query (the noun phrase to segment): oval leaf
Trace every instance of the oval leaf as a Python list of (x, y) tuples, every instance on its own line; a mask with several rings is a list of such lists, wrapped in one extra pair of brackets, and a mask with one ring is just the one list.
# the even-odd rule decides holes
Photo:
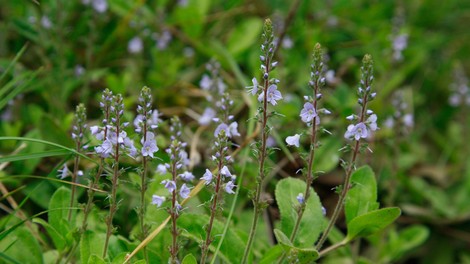
[[(301, 180), (293, 178), (287, 178), (282, 180), (277, 184), (275, 192), (277, 204), (278, 204), (281, 216), (281, 231), (289, 237), (293, 230), (298, 215), (296, 207), (299, 203), (296, 198), (299, 193), (305, 193), (306, 183)], [(322, 231), (323, 231), (325, 222), (323, 220), (322, 207), (318, 195), (311, 188), (311, 195), (307, 202), (304, 214), (300, 224), (299, 229), (294, 244), (301, 247), (305, 247), (313, 245)]]
[(394, 207), (389, 208), (385, 208), (367, 213), (357, 217), (351, 220), (348, 224), (348, 232), (346, 238), (349, 242), (357, 237), (365, 237), (375, 233), (383, 229), (392, 223), (400, 216), (401, 212), (400, 208)]
[(379, 205), (377, 202), (377, 185), (374, 172), (369, 166), (363, 166), (354, 172), (351, 177), (351, 181), (354, 186), (348, 192), (346, 199), (345, 206), (345, 211), (347, 223), (356, 217), (364, 214), (371, 211), (378, 209)]
[(197, 260), (196, 259), (192, 254), (187, 254), (189, 255), (186, 255), (182, 261), (182, 264), (197, 264)]

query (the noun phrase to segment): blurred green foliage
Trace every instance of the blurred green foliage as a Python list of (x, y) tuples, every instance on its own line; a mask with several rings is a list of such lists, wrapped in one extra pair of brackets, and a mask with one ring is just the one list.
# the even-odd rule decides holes
[[(277, 76), (285, 101), (275, 109), (286, 117), (275, 119), (275, 139), (283, 151), (271, 156), (270, 166), (277, 169), (266, 187), (267, 195), (274, 196), (276, 183), (283, 177), (294, 176), (302, 160), (284, 146), (284, 138), (301, 129), (299, 114), (303, 95), (310, 93), (308, 87), (310, 55), (317, 41), (327, 50), (329, 69), (334, 71), (324, 92), (324, 105), (334, 113), (321, 122), (334, 136), (322, 135), (317, 167), (323, 172), (313, 185), (329, 215), (336, 197), (331, 188), (341, 183), (339, 160), (345, 156), (338, 151), (347, 122), (345, 118), (357, 107), (354, 94), (359, 78), (360, 57), (369, 52), (375, 59), (375, 87), (379, 96), (370, 107), (379, 115), (379, 129), (370, 145), (374, 152), (364, 155), (360, 163), (369, 163), (376, 173), (377, 194), (373, 202), (401, 208), (403, 212), (397, 223), (384, 234), (373, 235), (364, 243), (336, 252), (321, 263), (345, 263), (355, 258), (360, 263), (470, 263), (470, 145), (470, 105), (452, 106), (449, 102), (452, 84), (459, 82), (455, 74), (458, 69), (470, 77), (470, 32), (467, 25), (470, 18), (470, 1), (455, 0), (385, 1), (372, 0), (302, 1), (296, 12), (290, 13), (294, 1), (252, 1), (230, 0), (146, 1), (108, 0), (106, 11), (100, 12), (85, 1), (3, 1), (0, 12), (0, 136), (20, 136), (45, 140), (69, 147), (74, 145), (69, 135), (75, 106), (82, 101), (87, 106), (90, 123), (99, 123), (100, 115), (98, 104), (100, 94), (104, 87), (125, 95), (128, 120), (132, 120), (140, 88), (145, 85), (151, 87), (157, 108), (167, 117), (178, 114), (186, 124), (185, 137), (192, 139), (197, 135), (196, 151), (202, 160), (195, 168), (195, 175), (202, 175), (212, 134), (207, 131), (197, 134), (197, 120), (207, 104), (199, 86), (207, 62), (214, 58), (222, 64), (222, 75), (234, 99), (241, 132), (249, 130), (247, 121), (254, 108), (244, 89), (253, 76), (259, 77), (259, 41), (264, 18), (271, 17), (277, 34), (286, 34), (276, 57), (279, 61)], [(0, 172), (1, 180), (14, 195), (27, 217), (50, 210), (58, 195), (69, 196), (58, 182), (20, 177), (14, 175), (39, 175), (54, 179), (58, 170), (71, 156), (63, 157), (32, 158), (13, 162)], [(42, 238), (52, 238), (43, 244), (30, 237), (24, 224), (0, 240), (0, 257), (9, 263), (9, 257), (21, 263), (50, 263), (57, 258), (58, 250), (45, 251), (52, 245), (60, 249), (73, 241), (72, 227), (63, 222), (59, 212), (48, 212), (50, 227), (38, 217), (35, 222), (44, 227)], [(117, 214), (118, 235), (113, 237), (110, 253), (118, 259), (120, 253), (134, 250), (136, 234), (137, 178), (130, 174), (120, 192), (128, 197)], [(248, 162), (244, 170), (245, 180), (232, 220), (237, 229), (227, 234), (237, 240), (245, 240), (251, 204), (247, 191), (253, 189), (257, 166)], [(402, 91), (401, 102), (407, 103), (404, 111), (414, 116), (413, 127), (405, 131), (401, 122), (389, 129), (384, 122), (398, 110), (392, 101), (397, 91)], [(0, 140), (0, 153), (6, 156), (17, 150), (20, 154), (43, 153), (53, 148), (42, 144)], [(185, 234), (188, 253), (198, 254), (199, 233), (206, 219), (193, 222), (187, 214), (181, 221), (186, 228), (197, 230)], [(282, 252), (275, 247), (268, 250), (275, 238), (273, 234), (266, 234), (266, 223), (261, 223), (259, 239), (255, 243), (256, 258)], [(87, 233), (85, 242), (77, 252), (85, 259), (98, 259), (101, 238), (95, 233)], [(166, 261), (170, 233), (166, 230), (150, 244), (150, 255), (158, 261)], [(147, 217), (154, 227), (163, 221), (162, 211), (149, 207)], [(2, 232), (22, 221), (2, 213), (0, 228)], [(268, 219), (277, 224), (282, 203), (270, 205)], [(97, 230), (105, 230), (99, 210), (95, 210), (90, 225)], [(235, 263), (241, 257), (222, 247), (220, 257)], [(148, 195), (163, 191), (158, 174), (150, 186)], [(370, 179), (358, 177), (359, 188), (375, 188)], [(194, 205), (207, 201), (211, 195), (203, 190)], [(82, 166), (90, 175), (94, 164), (84, 160)], [(98, 197), (98, 208), (104, 208), (105, 194)], [(163, 132), (157, 140), (164, 147), (167, 140)], [(203, 213), (207, 208), (196, 208), (191, 213)], [(0, 203), (7, 205), (6, 197), (0, 197)], [(358, 187), (350, 196), (361, 194)], [(28, 256), (23, 256), (23, 248), (28, 248)], [(337, 231), (337, 242), (343, 239)], [(357, 259), (359, 249), (363, 258)]]

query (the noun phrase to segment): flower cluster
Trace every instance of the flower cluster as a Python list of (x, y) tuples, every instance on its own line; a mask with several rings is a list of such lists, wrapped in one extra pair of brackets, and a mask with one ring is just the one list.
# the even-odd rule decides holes
[[(324, 57), (321, 46), (318, 42), (314, 47), (313, 56), (313, 61), (311, 65), (310, 80), (308, 84), (313, 91), (313, 96), (304, 96), (305, 103), (303, 107), (300, 112), (300, 118), (308, 127), (312, 127), (312, 134), (316, 132), (319, 127), (320, 123), (320, 114), (328, 115), (332, 113), (324, 108), (318, 109), (318, 103), (323, 97), (321, 90), (325, 85), (326, 81), (325, 72)], [(291, 146), (299, 147), (300, 134), (295, 134), (297, 135), (286, 137), (286, 143)], [(316, 143), (312, 142), (313, 146)]]
[(135, 148), (133, 140), (128, 137), (126, 132), (122, 129), (128, 126), (127, 122), (121, 124), (121, 119), (124, 111), (124, 107), (122, 95), (113, 95), (109, 89), (106, 89), (103, 93), (100, 105), (106, 118), (102, 120), (103, 127), (95, 126), (90, 127), (90, 132), (94, 135), (96, 139), (102, 142), (99, 146), (95, 147), (95, 152), (103, 158), (114, 157), (117, 155), (116, 150), (121, 150), (132, 157), (137, 156), (137, 149)]
[(208, 101), (213, 101), (213, 95), (223, 95), (227, 87), (227, 86), (224, 82), (220, 76), (220, 62), (212, 61), (206, 65), (206, 69), (210, 72), (210, 75), (206, 74), (203, 75), (201, 80), (199, 84), (203, 91), (207, 92), (206, 97)]
[(83, 140), (84, 134), (85, 129), (87, 128), (86, 119), (86, 109), (84, 105), (83, 104), (79, 104), (76, 108), (75, 119), (75, 123), (72, 128), (72, 133), (71, 135), (74, 140), (77, 144), (81, 144)]
[(260, 56), (262, 77), (264, 84), (262, 87), (255, 76), (252, 80), (252, 86), (248, 86), (247, 88), (250, 93), (255, 96), (256, 95), (259, 102), (266, 102), (272, 105), (276, 105), (279, 100), (283, 99), (282, 94), (278, 91), (277, 86), (280, 81), (275, 78), (270, 79), (269, 76), (271, 71), (275, 69), (279, 62), (273, 60), (274, 53), (275, 49), (274, 38), (272, 25), (270, 20), (267, 20), (265, 24), (264, 31), (262, 36), (263, 42), (261, 46), (262, 55)]
[(361, 78), (360, 85), (358, 89), (358, 103), (361, 107), (360, 116), (352, 114), (346, 118), (346, 119), (355, 123), (349, 125), (346, 132), (345, 131), (344, 137), (349, 140), (354, 140), (358, 141), (362, 138), (367, 138), (371, 136), (371, 132), (378, 129), (377, 124), (377, 117), (372, 110), (367, 109), (367, 103), (371, 101), (376, 98), (376, 93), (371, 91), (371, 85), (374, 79), (373, 74), (373, 63), (371, 55), (365, 55), (363, 60), (363, 64), (361, 68)]
[(139, 98), (139, 104), (137, 108), (137, 112), (138, 114), (134, 120), (133, 125), (134, 123), (135, 130), (141, 137), (140, 141), (142, 145), (141, 154), (144, 157), (149, 157), (154, 158), (154, 153), (158, 151), (154, 131), (157, 128), (160, 121), (159, 116), (159, 112), (155, 109), (151, 110), (152, 104), (152, 97), (150, 88), (144, 87), (141, 91)]
[[(170, 156), (170, 162), (159, 166), (157, 169), (161, 172), (165, 172), (170, 171), (173, 178), (164, 180), (160, 183), (168, 190), (169, 194), (173, 196), (175, 206), (171, 209), (177, 210), (174, 213), (179, 214), (181, 207), (175, 194), (179, 194), (180, 198), (185, 199), (189, 197), (190, 190), (189, 183), (193, 181), (195, 177), (188, 169), (190, 161), (188, 157), (188, 153), (184, 150), (187, 144), (181, 140), (181, 124), (179, 119), (176, 117), (171, 120), (171, 125), (170, 130), (172, 133), (170, 146), (166, 149), (166, 153)], [(163, 196), (153, 195), (152, 203), (159, 206), (167, 199)]]

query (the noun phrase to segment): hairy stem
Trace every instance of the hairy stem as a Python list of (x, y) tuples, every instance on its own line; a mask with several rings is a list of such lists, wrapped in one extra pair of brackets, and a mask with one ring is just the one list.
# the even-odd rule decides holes
[(211, 234), (213, 223), (217, 210), (218, 199), (220, 194), (221, 188), (221, 179), (222, 177), (221, 172), (223, 164), (223, 146), (221, 146), (219, 151), (220, 157), (218, 164), (217, 180), (216, 183), (215, 188), (215, 192), (212, 203), (211, 208), (211, 213), (208, 228), (207, 226), (206, 238), (202, 247), (202, 254), (200, 264), (205, 264), (210, 243), (211, 244), (212, 243)]
[[(171, 229), (172, 239), (172, 244), (170, 250), (170, 263), (173, 264), (177, 264), (178, 262), (177, 255), (178, 251), (177, 238), (178, 234), (177, 225), (176, 220), (177, 222), (178, 215), (176, 206), (177, 198), (177, 192), (176, 188), (175, 188), (172, 193), (172, 205), (170, 214), (171, 218), (172, 225)], [(176, 167), (176, 162), (173, 162), (172, 167), (172, 180), (176, 183), (177, 174)]]
[[(75, 195), (76, 191), (76, 187), (75, 183), (77, 182), (77, 176), (80, 158), (78, 154), (77, 156), (76, 154), (74, 162), (74, 167), (72, 177), (72, 182), (71, 193), (70, 208), (72, 208), (74, 203)], [(80, 152), (81, 144), (80, 140), (77, 140), (76, 145), (76, 151), (79, 152)], [(70, 209), (68, 213), (68, 220), (70, 223), (72, 214), (72, 209)], [(80, 129), (80, 133), (82, 133), (83, 132), (81, 128)]]
[[(105, 258), (107, 253), (108, 245), (110, 237), (113, 231), (113, 225), (112, 223), (114, 215), (117, 210), (117, 200), (116, 202), (117, 194), (118, 183), (119, 173), (119, 144), (116, 138), (116, 143), (114, 161), (113, 167), (114, 167), (112, 179), (112, 186), (110, 206), (109, 214), (106, 220), (107, 228), (105, 244), (104, 245), (103, 258)], [(119, 113), (116, 116), (116, 136), (119, 136), (120, 131), (119, 122), (120, 122), (119, 117)]]
[[(268, 135), (267, 123), (268, 117), (267, 92), (269, 84), (269, 78), (264, 78), (263, 96), (262, 131), (262, 142), (261, 148), (259, 172), (257, 180), (257, 183), (254, 200), (253, 199), (254, 209), (254, 215), (252, 224), (247, 244), (244, 253), (242, 260), (242, 264), (246, 263), (251, 250), (252, 245), (256, 231), (259, 218), (259, 216), (261, 213), (261, 196), (263, 181), (265, 177), (264, 172), (265, 161), (267, 154), (266, 150), (267, 146), (266, 144)], [(266, 72), (269, 72), (270, 63), (270, 59), (267, 57), (265, 62)]]
[[(144, 222), (145, 214), (145, 194), (147, 187), (147, 182), (146, 177), (148, 168), (147, 167), (147, 157), (142, 157), (142, 163), (143, 169), (141, 177), (141, 197), (139, 214), (140, 218), (141, 236), (141, 240), (145, 239), (148, 233), (147, 227), (145, 225), (145, 220)], [(147, 121), (145, 121), (143, 127), (143, 142), (146, 142), (147, 138)], [(146, 248), (144, 246), (143, 251), (146, 262), (147, 263), (149, 263), (148, 254)], [(147, 112), (145, 112), (143, 116), (147, 116)]]

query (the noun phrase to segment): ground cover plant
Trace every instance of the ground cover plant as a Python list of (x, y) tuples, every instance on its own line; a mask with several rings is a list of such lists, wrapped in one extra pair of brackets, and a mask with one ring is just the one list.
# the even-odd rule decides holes
[(6, 1), (0, 10), (0, 117), (0, 263), (470, 263), (468, 244), (470, 177), (468, 142), (470, 93), (468, 81), (470, 35), (465, 26), (470, 7), (465, 1), (323, 1), (140, 1), (108, 0), (52, 1)]

